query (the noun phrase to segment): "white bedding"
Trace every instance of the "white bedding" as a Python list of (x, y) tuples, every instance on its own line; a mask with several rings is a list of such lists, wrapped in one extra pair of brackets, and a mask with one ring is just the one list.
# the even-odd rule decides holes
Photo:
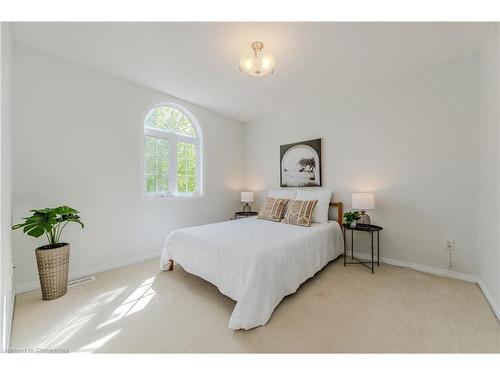
[(309, 228), (251, 218), (180, 229), (173, 232), (166, 239), (162, 253), (160, 268), (166, 270), (167, 260), (172, 259), (187, 271), (212, 283), (224, 294), (237, 302), (230, 319), (229, 329), (250, 329), (267, 323), (274, 309), (285, 296), (295, 292), (300, 285), (343, 252), (343, 241), (341, 228), (338, 223), (333, 221), (323, 224), (313, 224)]

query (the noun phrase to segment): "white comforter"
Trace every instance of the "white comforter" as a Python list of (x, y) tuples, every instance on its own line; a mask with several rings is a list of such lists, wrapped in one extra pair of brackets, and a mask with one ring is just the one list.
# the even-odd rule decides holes
[(332, 221), (325, 224), (313, 224), (310, 228), (250, 218), (186, 228), (174, 231), (167, 238), (163, 248), (160, 268), (165, 271), (168, 259), (172, 259), (187, 271), (204, 279), (217, 286), (221, 293), (237, 301), (229, 322), (229, 329), (250, 329), (267, 323), (274, 309), (286, 295), (294, 293), (303, 282), (308, 279), (343, 252), (343, 243), (342, 232), (338, 223)]

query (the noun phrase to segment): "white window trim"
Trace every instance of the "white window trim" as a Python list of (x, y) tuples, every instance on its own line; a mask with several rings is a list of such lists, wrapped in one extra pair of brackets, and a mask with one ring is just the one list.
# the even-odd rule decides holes
[[(204, 181), (203, 138), (201, 128), (196, 120), (186, 108), (176, 103), (162, 101), (148, 107), (141, 118), (141, 143), (140, 148), (141, 172), (140, 176), (141, 190), (142, 197), (147, 200), (166, 199), (199, 199), (204, 197)], [(146, 189), (145, 168), (145, 152), (144, 145), (146, 136), (151, 136), (168, 140), (169, 142), (169, 193), (147, 193)], [(151, 128), (147, 128), (143, 125), (147, 115), (155, 108), (161, 106), (165, 106), (177, 109), (185, 115), (190, 121), (194, 128), (196, 133), (196, 137), (191, 137)], [(177, 193), (177, 142), (182, 142), (194, 144), (196, 148), (196, 191), (193, 193)]]

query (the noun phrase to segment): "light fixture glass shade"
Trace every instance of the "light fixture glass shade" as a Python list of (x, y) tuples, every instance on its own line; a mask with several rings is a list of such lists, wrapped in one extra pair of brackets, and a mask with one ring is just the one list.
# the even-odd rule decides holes
[(253, 203), (254, 199), (254, 193), (252, 192), (241, 192), (241, 202), (244, 203)]
[(275, 65), (275, 60), (273, 56), (268, 54), (262, 54), (262, 50), (264, 47), (264, 43), (256, 41), (252, 43), (253, 54), (246, 54), (241, 57), (239, 67), (240, 70), (250, 75), (255, 76), (262, 76), (274, 73)]
[(352, 209), (367, 210), (371, 210), (375, 208), (374, 195), (373, 193), (353, 193), (352, 196)]
[(262, 55), (257, 57), (250, 55), (243, 55), (240, 60), (240, 70), (244, 72), (253, 76), (262, 76), (274, 73), (275, 61), (274, 56), (268, 55)]

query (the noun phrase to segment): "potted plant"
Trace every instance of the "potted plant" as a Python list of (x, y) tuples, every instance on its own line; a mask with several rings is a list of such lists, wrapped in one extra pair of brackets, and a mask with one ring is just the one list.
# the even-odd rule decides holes
[(70, 247), (69, 243), (60, 242), (61, 235), (67, 224), (72, 222), (80, 224), (83, 230), (84, 225), (80, 220), (79, 212), (71, 207), (65, 206), (60, 207), (29, 210), (34, 215), (23, 219), (25, 223), (17, 224), (12, 227), (13, 231), (22, 227), (25, 234), (38, 238), (45, 233), (48, 243), (35, 249), (38, 270), (42, 293), (43, 300), (50, 300), (58, 298), (66, 294), (67, 290), (69, 261)]
[(358, 211), (348, 211), (344, 213), (344, 220), (345, 224), (351, 228), (355, 228), (356, 226), (356, 220), (358, 220), (360, 219), (360, 215)]

